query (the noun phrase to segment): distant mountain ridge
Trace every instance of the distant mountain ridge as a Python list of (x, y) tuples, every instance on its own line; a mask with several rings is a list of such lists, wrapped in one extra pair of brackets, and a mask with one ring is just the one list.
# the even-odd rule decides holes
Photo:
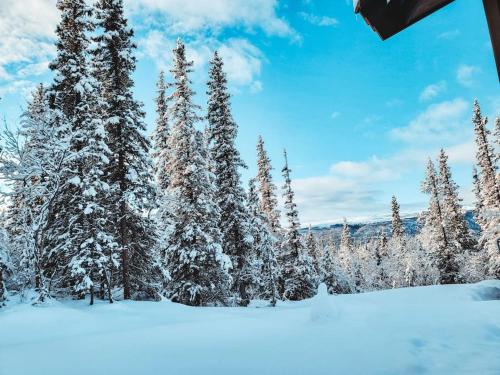
[[(391, 235), (392, 229), (391, 221), (386, 219), (367, 223), (360, 223), (348, 224), (353, 240), (360, 242), (365, 242), (371, 239), (379, 237), (382, 230), (388, 237)], [(312, 226), (311, 229), (314, 234), (321, 235), (331, 234), (335, 241), (339, 240), (343, 226), (343, 224), (337, 224)], [(413, 236), (418, 233), (422, 225), (417, 215), (413, 215), (402, 219), (407, 234)], [(468, 209), (465, 216), (468, 226), (474, 234), (479, 234), (480, 230), (479, 226), (474, 218), (474, 211)], [(308, 228), (303, 228), (301, 232), (305, 233), (310, 229)]]

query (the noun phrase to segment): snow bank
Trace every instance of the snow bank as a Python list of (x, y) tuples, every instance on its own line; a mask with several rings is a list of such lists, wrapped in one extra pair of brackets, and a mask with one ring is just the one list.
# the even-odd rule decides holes
[(193, 308), (166, 302), (118, 302), (112, 305), (101, 303), (89, 308), (84, 301), (55, 302), (46, 308), (11, 302), (7, 308), (0, 310), (0, 375), (151, 375), (162, 374), (267, 375), (398, 374), (472, 374), (491, 375), (500, 373), (500, 302), (496, 300), (482, 300), (477, 298), (486, 288), (500, 288), (500, 281), (491, 281), (473, 285), (443, 286), (402, 289), (356, 295), (328, 296), (322, 291), (316, 298), (298, 303), (278, 303), (278, 307), (240, 308)]

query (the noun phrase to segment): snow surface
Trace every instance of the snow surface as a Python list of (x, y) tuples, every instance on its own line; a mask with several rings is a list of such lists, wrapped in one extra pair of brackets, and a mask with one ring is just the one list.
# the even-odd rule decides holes
[(101, 302), (91, 308), (83, 301), (54, 302), (42, 308), (10, 301), (6, 309), (0, 309), (0, 375), (85, 375), (228, 374), (286, 375), (383, 374), (476, 374), (487, 375), (500, 374), (500, 299), (500, 281), (488, 281), (472, 285), (435, 286), (393, 290), (355, 295), (327, 296), (324, 289), (313, 299), (300, 302), (279, 303), (274, 309), (261, 302), (253, 302), (250, 308), (193, 308), (167, 302), (118, 302), (111, 305)]

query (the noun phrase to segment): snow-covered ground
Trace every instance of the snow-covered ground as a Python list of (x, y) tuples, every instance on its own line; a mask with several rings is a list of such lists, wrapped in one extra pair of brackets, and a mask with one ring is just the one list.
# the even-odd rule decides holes
[(393, 290), (358, 295), (326, 296), (321, 293), (314, 299), (296, 303), (280, 303), (275, 309), (256, 303), (250, 308), (193, 308), (166, 302), (118, 302), (112, 305), (100, 303), (92, 307), (81, 301), (56, 302), (44, 308), (11, 302), (6, 309), (0, 309), (0, 375), (109, 375), (254, 374), (258, 375), (373, 374), (472, 374), (477, 375), (500, 374), (500, 300), (491, 300), (495, 292), (500, 299), (500, 281), (489, 281), (474, 285), (425, 287)]

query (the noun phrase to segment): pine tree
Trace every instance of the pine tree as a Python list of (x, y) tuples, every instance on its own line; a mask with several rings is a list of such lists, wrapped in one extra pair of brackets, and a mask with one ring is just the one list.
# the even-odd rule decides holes
[(429, 160), (427, 167), (426, 177), (422, 185), (422, 191), (430, 196), (429, 207), (424, 216), (424, 227), (422, 230), (422, 237), (424, 244), (426, 244), (435, 260), (440, 273), (440, 284), (449, 284), (457, 282), (457, 277), (458, 267), (456, 263), (455, 254), (446, 229), (445, 222), (440, 194), (438, 177), (432, 160)]
[(341, 235), (341, 239), (338, 254), (339, 265), (343, 271), (346, 276), (347, 286), (348, 293), (356, 291), (357, 278), (356, 280), (357, 272), (357, 266), (358, 266), (353, 247), (352, 239), (351, 238), (349, 225), (348, 225), (346, 220), (344, 218), (344, 222)]
[(93, 28), (91, 20), (92, 8), (86, 4), (86, 0), (57, 0), (57, 7), (61, 14), (61, 19), (57, 27), (56, 32), (58, 39), (56, 43), (57, 55), (50, 65), (50, 69), (55, 72), (55, 78), (49, 93), (52, 107), (61, 111), (69, 120), (71, 129), (79, 129), (82, 119), (77, 112), (85, 90), (89, 73), (87, 55), (90, 41), (88, 34)]
[(348, 293), (351, 291), (348, 277), (340, 266), (337, 258), (332, 254), (332, 250), (328, 247), (321, 252), (319, 263), (320, 273), (319, 271), (320, 281), (326, 285), (329, 294), (339, 294)]
[(218, 226), (220, 218), (219, 210), (214, 201), (214, 190), (210, 177), (207, 160), (203, 156), (204, 151), (200, 149), (195, 123), (200, 119), (196, 112), (198, 108), (192, 101), (194, 93), (190, 87), (189, 75), (193, 63), (186, 60), (184, 44), (179, 40), (174, 50), (174, 65), (171, 71), (174, 77), (174, 92), (171, 96), (172, 102), (170, 117), (172, 121), (172, 131), (169, 144), (171, 151), (168, 169), (170, 176), (169, 190), (174, 202), (172, 209), (174, 220), (174, 228), (167, 253), (167, 262), (171, 279), (169, 287), (169, 296), (175, 302), (196, 306), (220, 304), (225, 306), (228, 302), (230, 279), (228, 272), (230, 261), (222, 252), (220, 232)]
[(254, 296), (264, 299), (269, 299), (272, 306), (275, 306), (277, 297), (277, 284), (280, 274), (275, 252), (276, 240), (269, 228), (264, 214), (261, 210), (255, 179), (250, 179), (247, 197), (247, 209), (249, 216), (249, 225), (253, 239), (250, 259), (255, 260), (255, 267), (258, 267), (257, 271), (261, 271), (253, 275), (254, 283), (260, 284), (260, 289), (258, 293), (254, 293)]
[(488, 141), (489, 131), (487, 128), (488, 119), (482, 116), (480, 107), (477, 99), (474, 103), (473, 118), (474, 129), (476, 138), (476, 144), (477, 150), (476, 155), (477, 163), (481, 171), (481, 181), (483, 202), (486, 207), (500, 207), (500, 188), (496, 179), (494, 162), (495, 158), (493, 149)]
[(101, 290), (107, 289), (108, 301), (112, 302), (111, 289), (111, 270), (118, 266), (118, 261), (116, 255), (116, 244), (112, 230), (113, 224), (109, 219), (109, 213), (113, 208), (110, 204), (110, 187), (104, 179), (104, 172), (109, 163), (111, 151), (105, 142), (107, 135), (102, 122), (99, 118), (98, 105), (98, 93), (96, 81), (90, 80), (82, 104), (82, 109), (87, 115), (80, 130), (74, 132), (73, 137), (81, 142), (82, 147), (74, 156), (74, 161), (81, 166), (81, 174), (74, 177), (80, 181), (74, 183), (76, 194), (71, 202), (72, 206), (78, 207), (71, 235), (77, 251), (71, 255), (69, 266), (71, 274), (75, 279), (73, 289), (78, 294), (90, 293), (90, 304), (93, 304), (97, 284), (101, 283)]
[(319, 251), (319, 247), (312, 231), (311, 227), (309, 227), (309, 229), (306, 235), (305, 234), (305, 239), (304, 241), (308, 256), (310, 257), (313, 263), (314, 268), (317, 274), (319, 275), (319, 268), (320, 260), (321, 256)]
[(500, 237), (500, 184), (496, 174), (495, 158), (493, 149), (488, 140), (489, 132), (487, 128), (487, 117), (482, 117), (479, 105), (476, 99), (474, 103), (473, 117), (473, 121), (476, 138), (476, 145), (477, 149), (476, 156), (477, 164), (480, 169), (479, 179), (475, 183), (475, 190), (478, 197), (477, 205), (480, 207), (480, 212), (475, 213), (480, 217), (480, 223), (482, 232), (479, 241), (480, 246), (486, 251), (488, 260), (487, 269), (488, 274), (493, 277), (500, 278), (500, 244), (498, 240)]
[(227, 86), (227, 81), (223, 66), (223, 62), (216, 51), (210, 65), (208, 88), (208, 111), (207, 115), (208, 121), (208, 144), (210, 157), (213, 164), (212, 172), (215, 178), (215, 203), (220, 207), (220, 218), (219, 227), (222, 234), (222, 242), (223, 252), (231, 258), (232, 266), (233, 290), (239, 294), (240, 303), (244, 305), (249, 304), (249, 298), (247, 290), (251, 287), (252, 279), (250, 269), (252, 269), (250, 258), (251, 244), (248, 223), (248, 216), (245, 206), (245, 193), (241, 183), (241, 178), (238, 168), (245, 166), (235, 145), (237, 134), (237, 126), (231, 114), (230, 97)]
[(400, 207), (395, 196), (394, 197), (393, 195), (391, 204), (392, 216), (392, 237), (395, 238), (401, 239), (404, 235), (404, 228), (403, 223), (400, 216)]
[(483, 212), (483, 207), (481, 187), (480, 176), (478, 169), (474, 165), (472, 174), (473, 180), (473, 190), (475, 198), (475, 202), (474, 217), (476, 221), (481, 227), (485, 224), (484, 220), (482, 216)]
[(447, 230), (451, 239), (457, 243), (459, 248), (458, 251), (462, 252), (467, 249), (471, 249), (475, 247), (475, 242), (468, 228), (463, 210), (460, 204), (460, 199), (458, 196), (458, 187), (452, 179), (451, 172), (448, 163), (448, 157), (442, 148), (439, 155), (439, 188), (443, 203), (442, 201), (444, 219), (446, 220)]
[(110, 187), (111, 196), (110, 203), (115, 207), (111, 213), (110, 221), (117, 224), (111, 227), (117, 243), (120, 256), (121, 281), (124, 299), (130, 299), (133, 293), (152, 295), (151, 280), (157, 273), (154, 267), (155, 261), (151, 250), (154, 245), (154, 227), (151, 219), (144, 214), (152, 207), (153, 188), (150, 174), (151, 162), (148, 154), (150, 145), (144, 134), (146, 127), (143, 121), (144, 115), (141, 104), (134, 99), (132, 74), (136, 66), (136, 60), (132, 53), (136, 47), (132, 41), (134, 33), (128, 26), (128, 22), (124, 16), (122, 0), (98, 0), (96, 4), (96, 23), (98, 28), (94, 41), (96, 46), (93, 51), (94, 63), (94, 74), (99, 84), (102, 105), (100, 109), (104, 127), (108, 134), (106, 142), (111, 152), (111, 157), (104, 177)]
[(0, 309), (3, 305), (7, 298), (7, 290), (5, 285), (5, 281), (8, 275), (8, 274), (12, 273), (13, 267), (10, 258), (10, 252), (8, 248), (8, 237), (6, 231), (2, 229), (0, 232)]
[(274, 233), (279, 233), (280, 229), (280, 225), (279, 212), (277, 208), (276, 187), (272, 181), (270, 160), (264, 148), (264, 140), (259, 136), (257, 147), (257, 158), (258, 172), (257, 179), (259, 183), (259, 190), (261, 202), (261, 207), (267, 218), (269, 226)]
[(288, 224), (287, 228), (284, 231), (284, 235), (281, 252), (279, 260), (282, 268), (281, 283), (282, 294), (285, 299), (294, 300), (300, 300), (314, 296), (316, 292), (317, 285), (317, 281), (314, 276), (314, 271), (311, 259), (306, 252), (299, 232), (300, 226), (297, 208), (294, 199), (294, 193), (291, 186), (290, 172), (286, 150), (284, 153), (285, 160), (285, 164), (282, 171), (284, 180), (283, 192), (285, 212)]
[[(71, 259), (78, 256), (80, 246), (83, 240), (81, 236), (83, 232), (83, 206), (81, 201), (84, 189), (81, 182), (84, 174), (84, 159), (81, 154), (85, 144), (85, 129), (89, 127), (89, 123), (96, 114), (96, 110), (89, 101), (94, 93), (94, 86), (91, 80), (91, 72), (89, 60), (90, 43), (89, 34), (93, 29), (92, 16), (92, 8), (83, 0), (72, 1), (68, 0), (59, 0), (56, 5), (61, 13), (61, 19), (56, 30), (58, 40), (56, 44), (57, 54), (50, 67), (55, 73), (54, 81), (48, 92), (51, 106), (55, 111), (56, 117), (52, 126), (57, 127), (60, 135), (67, 139), (67, 148), (68, 156), (64, 170), (65, 174), (60, 188), (61, 192), (54, 203), (53, 217), (50, 217), (52, 237), (56, 240), (49, 245), (48, 252), (58, 255), (55, 263), (62, 269), (67, 268)], [(80, 290), (76, 286), (80, 282), (74, 278), (71, 271), (64, 282), (75, 291)], [(78, 291), (77, 297), (84, 297)]]
[(169, 176), (167, 172), (167, 165), (169, 158), (169, 152), (170, 150), (168, 145), (170, 134), (168, 114), (168, 106), (166, 93), (167, 85), (165, 81), (164, 72), (161, 70), (157, 85), (156, 110), (157, 114), (156, 127), (153, 135), (154, 151), (153, 155), (154, 159), (154, 168), (157, 186), (161, 192), (165, 192), (168, 187), (169, 181)]
[[(495, 160), (497, 164), (500, 163), (500, 117), (497, 117), (495, 120), (495, 129), (494, 134), (497, 151)], [(497, 173), (497, 179), (500, 178)], [(497, 168), (498, 170), (498, 165)]]

